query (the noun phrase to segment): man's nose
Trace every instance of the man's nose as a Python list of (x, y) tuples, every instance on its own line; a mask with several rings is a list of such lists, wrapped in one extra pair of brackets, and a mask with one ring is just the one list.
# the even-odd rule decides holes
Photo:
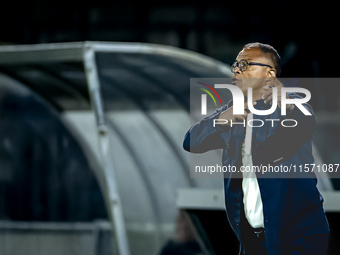
[(236, 67), (235, 67), (233, 72), (235, 76), (235, 74), (240, 74), (241, 72), (241, 71), (238, 66)]

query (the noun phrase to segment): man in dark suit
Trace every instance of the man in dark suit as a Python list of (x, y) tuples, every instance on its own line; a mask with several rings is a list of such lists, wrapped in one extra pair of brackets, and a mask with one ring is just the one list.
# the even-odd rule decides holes
[[(223, 166), (247, 167), (268, 165), (281, 167), (299, 166), (313, 163), (312, 148), (312, 141), (316, 123), (313, 111), (310, 105), (306, 103), (302, 104), (311, 115), (306, 115), (295, 104), (287, 104), (286, 109), (286, 116), (281, 113), (281, 90), (284, 86), (277, 78), (280, 74), (280, 57), (275, 49), (269, 45), (258, 43), (251, 43), (244, 46), (232, 67), (234, 85), (241, 89), (246, 98), (248, 94), (248, 88), (252, 88), (252, 103), (254, 108), (258, 110), (265, 110), (271, 108), (273, 97), (273, 87), (277, 87), (277, 95), (278, 107), (269, 115), (256, 115), (250, 112), (246, 103), (244, 114), (240, 115), (233, 115), (233, 101), (219, 108), (211, 115), (192, 126), (186, 134), (183, 145), (184, 149), (193, 153), (201, 153), (215, 149), (223, 149)], [(273, 255), (296, 255), (300, 254), (317, 255), (326, 255), (328, 246), (329, 227), (323, 207), (323, 198), (316, 187), (317, 179), (313, 172), (299, 172), (287, 178), (279, 173), (242, 172), (226, 173), (224, 180), (226, 209), (229, 222), (240, 242), (240, 254)], [(263, 125), (230, 125), (230, 123), (241, 122), (248, 123), (254, 118), (262, 120)], [(293, 119), (297, 125), (286, 125), (291, 127), (280, 126), (281, 120), (288, 124)], [(287, 98), (302, 98), (294, 93), (287, 93)], [(223, 125), (216, 125), (216, 119), (224, 120)], [(275, 119), (280, 121), (269, 121), (269, 119)]]

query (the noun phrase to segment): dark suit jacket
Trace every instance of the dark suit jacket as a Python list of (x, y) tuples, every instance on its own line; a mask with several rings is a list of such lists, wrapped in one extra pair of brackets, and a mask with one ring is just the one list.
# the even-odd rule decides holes
[[(297, 106), (285, 116), (281, 115), (281, 110), (278, 106), (276, 111), (266, 116), (253, 115), (253, 119), (261, 119), (265, 124), (261, 127), (253, 127), (252, 138), (252, 157), (254, 166), (287, 166), (291, 173), (256, 173), (260, 190), (263, 207), (265, 234), (267, 251), (268, 255), (280, 254), (280, 249), (291, 242), (304, 236), (330, 232), (328, 223), (323, 208), (323, 198), (316, 186), (317, 180), (314, 173), (300, 171), (300, 167), (314, 162), (312, 151), (312, 140), (316, 124), (315, 117), (310, 104), (303, 104), (313, 116), (304, 115)], [(242, 164), (242, 145), (245, 135), (245, 129), (242, 124), (231, 127), (219, 125), (213, 126), (213, 119), (217, 119), (221, 112), (227, 109), (232, 105), (232, 100), (228, 104), (218, 109), (211, 115), (205, 118), (191, 127), (186, 134), (183, 144), (184, 149), (193, 153), (202, 153), (214, 149), (223, 149), (223, 166), (237, 166), (237, 170)], [(224, 180), (225, 194), (225, 202), (228, 219), (231, 226), (240, 241), (240, 254), (242, 249), (241, 224), (243, 206), (242, 177), (242, 172), (226, 173)], [(280, 121), (266, 121), (266, 119), (287, 119), (284, 125), (289, 125), (288, 119), (295, 119), (299, 124), (295, 127), (282, 127)], [(270, 104), (264, 104), (264, 100), (258, 100), (255, 108), (261, 110), (270, 108)], [(294, 93), (289, 93), (290, 97), (299, 98), (300, 96)], [(253, 126), (261, 124), (258, 122), (253, 122)], [(296, 166), (296, 173), (292, 170)]]

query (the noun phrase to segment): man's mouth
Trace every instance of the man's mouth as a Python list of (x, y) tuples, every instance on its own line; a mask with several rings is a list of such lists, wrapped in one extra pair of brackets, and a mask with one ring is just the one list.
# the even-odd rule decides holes
[(232, 78), (232, 84), (235, 85), (237, 84), (235, 83), (239, 80), (236, 78)]

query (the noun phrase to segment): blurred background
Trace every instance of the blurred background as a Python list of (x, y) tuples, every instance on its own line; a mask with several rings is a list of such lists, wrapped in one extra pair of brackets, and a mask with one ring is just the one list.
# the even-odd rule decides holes
[(270, 44), (276, 48), (283, 58), (283, 77), (337, 77), (335, 60), (337, 53), (337, 45), (335, 41), (338, 35), (336, 28), (337, 20), (337, 9), (332, 2), (282, 1), (257, 2), (253, 1), (190, 1), (186, 0), (158, 1), (139, 1), (135, 0), (115, 1), (89, 1), (81, 4), (65, 0), (50, 2), (36, 0), (31, 2), (21, 1), (17, 2), (7, 1), (2, 4), (0, 20), (1, 33), (0, 38), (3, 44), (31, 44), (90, 40), (95, 41), (109, 41), (142, 42), (163, 44), (191, 50), (207, 55), (227, 63), (232, 62), (242, 46), (247, 43), (257, 41)]
[[(229, 64), (233, 62), (244, 44), (251, 42), (267, 43), (276, 48), (282, 58), (282, 77), (297, 77), (314, 78), (293, 86), (304, 86), (312, 92), (311, 102), (317, 116), (318, 124), (314, 142), (314, 156), (317, 163), (338, 164), (340, 155), (339, 88), (335, 82), (324, 84), (325, 78), (338, 78), (337, 11), (335, 4), (324, 2), (282, 1), (269, 2), (245, 1), (164, 1), (158, 2), (129, 0), (109, 2), (105, 1), (83, 2), (59, 1), (53, 2), (40, 1), (2, 2), (0, 12), (0, 254), (7, 254), (223, 254), (238, 254), (238, 242), (228, 223), (224, 209), (223, 183), (222, 179), (192, 179), (189, 175), (189, 154), (182, 149), (183, 138), (190, 125), (190, 78), (230, 78)], [(325, 208), (332, 232), (329, 255), (338, 254), (337, 238), (340, 234), (338, 229), (340, 206), (340, 180), (327, 174), (317, 183), (325, 198)], [(211, 154), (219, 161), (222, 152), (216, 151)], [(85, 41), (99, 41), (103, 43), (81, 43)]]

